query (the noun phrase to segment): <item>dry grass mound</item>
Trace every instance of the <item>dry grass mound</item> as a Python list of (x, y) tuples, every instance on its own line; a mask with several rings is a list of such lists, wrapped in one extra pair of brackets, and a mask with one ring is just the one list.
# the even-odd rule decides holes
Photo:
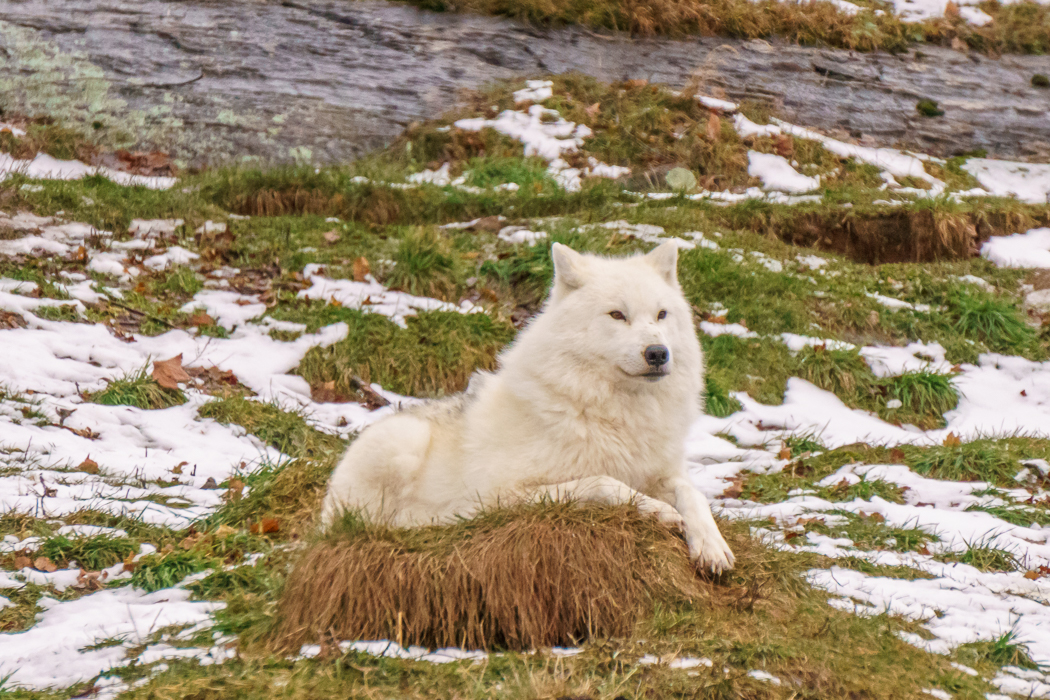
[(302, 643), (352, 639), (393, 639), (404, 645), (523, 650), (580, 643), (583, 639), (626, 636), (641, 617), (652, 614), (654, 602), (694, 600), (703, 595), (701, 584), (688, 558), (684, 541), (651, 518), (642, 517), (633, 506), (607, 507), (579, 504), (548, 503), (493, 511), (450, 526), (397, 530), (366, 527), (352, 517), (306, 549), (288, 577), (279, 606), (274, 646), (284, 652), (297, 650)]

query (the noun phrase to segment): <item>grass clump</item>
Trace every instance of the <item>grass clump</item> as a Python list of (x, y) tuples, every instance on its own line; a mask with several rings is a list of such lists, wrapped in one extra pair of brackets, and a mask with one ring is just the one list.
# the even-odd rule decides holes
[(1050, 88), (1050, 77), (1044, 74), (1034, 74), (1031, 79), (1031, 86), (1038, 88)]
[(1015, 632), (1011, 629), (993, 640), (969, 643), (961, 645), (954, 652), (955, 657), (962, 663), (979, 668), (991, 666), (997, 669), (1007, 665), (1032, 670), (1039, 670), (1039, 666), (1031, 658), (1025, 646), (1019, 642)]
[(76, 322), (80, 320), (80, 315), (75, 305), (71, 304), (64, 304), (60, 305), (53, 305), (41, 306), (33, 311), (35, 315), (43, 320), (60, 322)]
[(818, 492), (819, 497), (831, 501), (850, 501), (855, 499), (870, 500), (875, 497), (895, 503), (904, 503), (903, 491), (900, 486), (880, 479), (869, 479), (863, 476), (860, 481), (852, 484), (845, 480), (831, 486), (822, 488)]
[(202, 571), (218, 563), (202, 557), (199, 552), (175, 549), (171, 551), (153, 554), (143, 557), (137, 561), (130, 581), (131, 586), (150, 592), (172, 587), (190, 575)]
[(970, 565), (984, 572), (996, 571), (1001, 572), (1017, 571), (1021, 568), (1021, 564), (1017, 557), (1011, 553), (991, 546), (985, 542), (967, 543), (967, 549), (960, 553), (943, 558)]
[(717, 379), (708, 374), (705, 378), (705, 409), (708, 414), (717, 417), (726, 417), (742, 408), (741, 402), (730, 396)]
[(335, 394), (351, 398), (357, 391), (352, 381), (355, 376), (367, 383), (378, 383), (388, 390), (407, 395), (437, 397), (461, 391), (466, 388), (471, 374), (478, 369), (493, 369), (500, 349), (513, 338), (514, 328), (483, 313), (427, 312), (406, 318), (406, 328), (402, 329), (383, 316), (345, 309), (331, 315), (349, 325), (348, 337), (326, 348), (313, 348), (305, 355), (296, 372), (316, 388), (331, 382)]
[(394, 266), (385, 276), (384, 282), (388, 287), (415, 295), (449, 299), (456, 289), (456, 261), (449, 245), (433, 228), (422, 227), (411, 230), (401, 241), (393, 255)]
[(849, 403), (867, 402), (874, 389), (876, 378), (867, 364), (856, 349), (832, 349), (822, 345), (806, 347), (798, 353), (798, 376), (825, 390), (830, 391), (843, 398)]
[(100, 534), (88, 537), (68, 537), (64, 535), (56, 535), (46, 539), (41, 545), (39, 552), (48, 558), (60, 568), (67, 568), (70, 563), (75, 561), (81, 568), (88, 570), (99, 570), (113, 565), (125, 560), (128, 556), (139, 552), (138, 543), (131, 539)]
[(404, 643), (438, 647), (530, 649), (575, 643), (591, 637), (623, 636), (659, 598), (690, 598), (700, 595), (683, 541), (668, 536), (668, 532), (653, 520), (641, 517), (635, 507), (603, 508), (552, 503), (492, 511), (456, 525), (404, 530), (365, 527), (353, 516), (307, 550), (287, 580), (278, 613), (280, 646), (295, 650), (306, 640), (320, 640), (331, 634), (340, 639), (398, 639)]
[(95, 403), (112, 406), (125, 405), (147, 410), (161, 409), (183, 404), (187, 401), (181, 390), (173, 390), (162, 387), (154, 380), (148, 371), (147, 366), (133, 373), (109, 382), (105, 389), (91, 395), (90, 400)]
[(948, 300), (948, 311), (953, 323), (955, 331), (964, 337), (981, 342), (991, 351), (1029, 356), (1029, 353), (1035, 353), (1034, 359), (1040, 359), (1046, 352), (1039, 347), (1037, 330), (1028, 325), (1023, 313), (1015, 302), (988, 294), (968, 291), (957, 295)]
[(887, 402), (896, 401), (901, 403), (895, 408), (886, 408), (880, 412), (884, 417), (903, 423), (911, 423), (925, 429), (940, 427), (944, 424), (943, 414), (955, 408), (959, 400), (959, 395), (951, 380), (951, 375), (924, 371), (916, 371), (885, 379), (881, 383)]

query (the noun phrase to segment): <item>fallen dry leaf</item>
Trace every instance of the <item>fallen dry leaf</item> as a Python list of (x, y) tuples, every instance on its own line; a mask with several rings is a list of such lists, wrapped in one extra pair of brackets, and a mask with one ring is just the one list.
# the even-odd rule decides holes
[(1031, 580), (1035, 580), (1040, 578), (1040, 573), (1034, 570), (1029, 570), (1024, 574), (1024, 578)]
[(202, 312), (198, 312), (190, 316), (188, 320), (189, 324), (193, 326), (210, 326), (215, 324), (214, 319), (206, 313)]
[(778, 454), (778, 458), (782, 460), (790, 460), (792, 456), (791, 451), (789, 447), (784, 445)]
[(259, 523), (253, 523), (250, 527), (251, 534), (267, 534), (280, 531), (280, 522), (275, 518), (263, 518)]
[(742, 478), (738, 476), (729, 480), (731, 485), (724, 490), (722, 494), (722, 498), (738, 498), (742, 492)]
[(172, 468), (172, 473), (177, 474), (182, 474), (183, 472), (182, 467), (189, 463), (184, 461)]
[(229, 500), (238, 500), (241, 496), (245, 485), (244, 482), (237, 478), (233, 478), (228, 481), (227, 490), (227, 496)]
[(162, 387), (173, 390), (178, 390), (178, 382), (184, 382), (189, 381), (191, 377), (185, 371), (182, 367), (182, 353), (167, 360), (159, 361), (155, 361), (152, 376), (155, 381)]
[(26, 569), (30, 567), (32, 563), (29, 557), (23, 555), (21, 556), (16, 556), (14, 562), (14, 566), (16, 570)]
[(600, 102), (596, 102), (586, 108), (585, 111), (587, 115), (593, 118), (600, 112)]
[(370, 266), (368, 260), (362, 256), (354, 260), (353, 265), (353, 277), (356, 282), (364, 282), (370, 273)]
[(785, 134), (781, 134), (776, 137), (774, 143), (774, 147), (776, 154), (782, 156), (780, 157), (788, 158), (792, 156), (794, 152), (794, 145), (792, 137)]
[(950, 432), (944, 439), (943, 445), (947, 447), (955, 447), (961, 445), (961, 440), (954, 432)]
[(58, 567), (47, 557), (41, 556), (35, 559), (33, 563), (33, 567), (38, 570), (50, 573), (57, 571)]
[(709, 115), (706, 130), (706, 137), (708, 141), (718, 141), (721, 134), (721, 128), (720, 119), (716, 113), (712, 112)]
[(222, 539), (237, 533), (237, 530), (229, 525), (223, 524), (218, 527), (215, 532), (215, 536), (220, 539)]
[(76, 469), (79, 471), (91, 474), (99, 474), (99, 465), (88, 456), (82, 463), (78, 465)]
[(123, 562), (122, 572), (133, 572), (137, 566), (137, 562), (135, 560), (135, 554), (129, 554)]
[(200, 488), (204, 490), (215, 490), (220, 488), (219, 486), (213, 477), (208, 477), (204, 484)]
[(904, 451), (898, 448), (892, 448), (889, 453), (890, 459), (896, 463), (903, 463), (906, 457)]
[(86, 247), (82, 245), (78, 247), (73, 256), (73, 260), (76, 262), (87, 262), (87, 252)]
[(341, 239), (340, 233), (334, 229), (323, 234), (323, 237), (328, 244), (333, 244), (337, 242)]

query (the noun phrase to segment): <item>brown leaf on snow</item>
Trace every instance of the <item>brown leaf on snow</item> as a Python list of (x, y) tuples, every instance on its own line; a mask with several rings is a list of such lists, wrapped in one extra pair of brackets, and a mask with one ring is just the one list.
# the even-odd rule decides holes
[(67, 429), (76, 434), (87, 439), (93, 440), (97, 439), (101, 435), (98, 433), (93, 431), (91, 428), (87, 427), (80, 429), (75, 429), (66, 427)]
[(202, 312), (198, 312), (198, 313), (191, 315), (188, 320), (189, 324), (193, 326), (210, 326), (215, 324), (214, 319), (206, 313)]
[(152, 376), (155, 381), (161, 386), (173, 390), (178, 390), (178, 382), (186, 382), (191, 378), (182, 367), (182, 354), (162, 361), (155, 361)]
[(129, 554), (123, 562), (122, 572), (133, 572), (137, 566), (137, 562), (135, 560), (135, 554)]
[(87, 251), (84, 245), (80, 245), (77, 249), (73, 255), (73, 260), (76, 262), (87, 262)]
[(82, 463), (78, 465), (76, 469), (79, 471), (91, 474), (99, 474), (99, 465), (88, 456)]
[(96, 591), (105, 587), (102, 578), (102, 572), (96, 571), (88, 571), (81, 569), (73, 588), (84, 589), (88, 591)]
[(719, 140), (721, 133), (721, 127), (720, 120), (717, 114), (712, 111), (709, 115), (706, 130), (706, 136), (708, 141), (714, 142)]
[(957, 18), (960, 16), (960, 12), (959, 8), (957, 4), (951, 0), (949, 0), (946, 4), (943, 11), (943, 16), (946, 18)]
[(29, 568), (32, 564), (31, 560), (27, 556), (22, 555), (16, 557), (14, 561), (14, 566), (17, 571), (22, 569)]
[(943, 445), (947, 447), (955, 447), (961, 445), (961, 440), (954, 432), (950, 432), (944, 439)]
[(789, 447), (784, 445), (778, 454), (778, 458), (782, 460), (790, 460), (792, 456), (791, 451)]
[(38, 570), (50, 573), (57, 571), (58, 567), (47, 557), (41, 556), (35, 559), (33, 563), (33, 567)]
[(729, 479), (731, 485), (724, 490), (721, 497), (726, 498), (738, 498), (742, 492), (742, 477), (738, 476)]
[(337, 230), (333, 229), (323, 234), (323, 238), (330, 244), (334, 244), (341, 239), (341, 235)]
[(356, 282), (364, 282), (370, 273), (370, 266), (368, 260), (362, 256), (354, 260), (353, 265), (353, 277)]
[(1040, 578), (1039, 572), (1034, 570), (1029, 570), (1024, 574), (1024, 578), (1031, 580), (1035, 580)]

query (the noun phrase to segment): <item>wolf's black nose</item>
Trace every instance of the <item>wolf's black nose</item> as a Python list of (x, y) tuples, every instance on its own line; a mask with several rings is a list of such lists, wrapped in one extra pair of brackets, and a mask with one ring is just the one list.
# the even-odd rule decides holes
[(665, 365), (669, 360), (670, 353), (667, 347), (663, 345), (650, 345), (645, 348), (644, 353), (644, 357), (649, 366), (656, 368)]

